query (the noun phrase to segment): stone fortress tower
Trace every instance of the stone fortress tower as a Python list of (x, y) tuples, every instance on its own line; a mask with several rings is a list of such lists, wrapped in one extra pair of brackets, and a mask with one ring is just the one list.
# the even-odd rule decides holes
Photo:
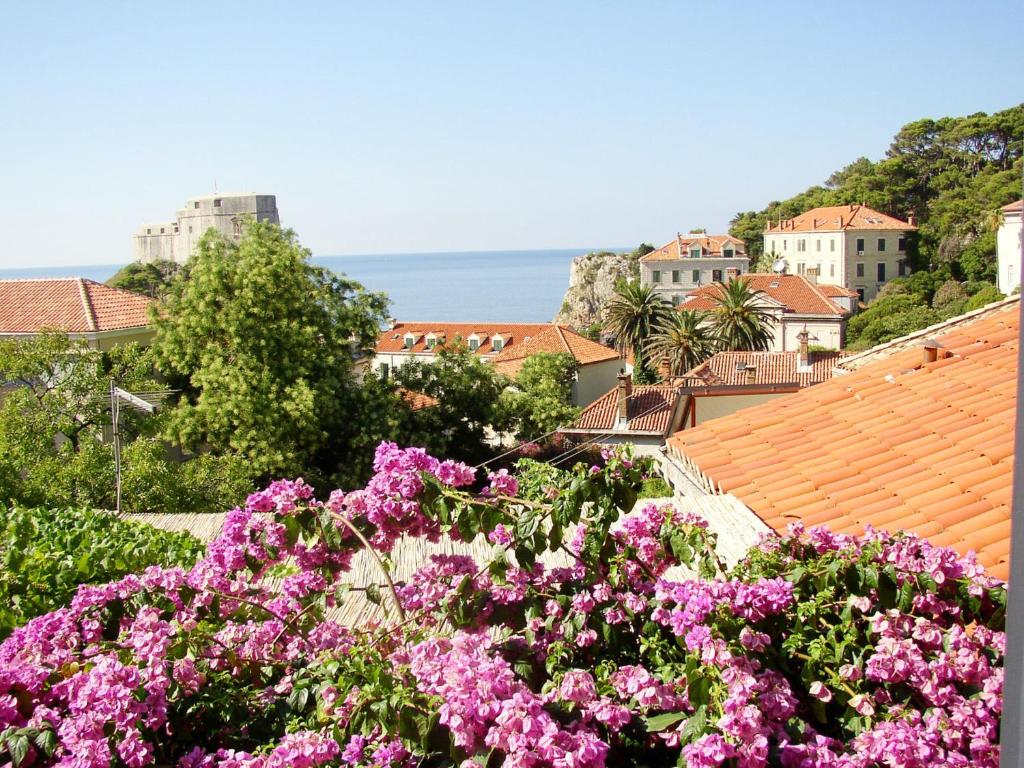
[(133, 236), (133, 257), (136, 261), (147, 262), (166, 260), (184, 264), (192, 254), (199, 239), (210, 227), (229, 237), (240, 238), (245, 221), (268, 221), (275, 224), (280, 224), (275, 196), (250, 193), (216, 194), (189, 199), (182, 210), (178, 210), (174, 221), (148, 224), (142, 224)]

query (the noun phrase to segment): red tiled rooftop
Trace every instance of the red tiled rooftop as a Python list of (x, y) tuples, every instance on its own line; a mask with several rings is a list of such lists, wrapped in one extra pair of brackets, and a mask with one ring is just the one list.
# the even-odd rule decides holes
[(820, 207), (809, 210), (793, 218), (774, 223), (769, 221), (765, 231), (769, 233), (788, 232), (819, 232), (854, 230), (916, 230), (916, 227), (907, 222), (860, 204)]
[(0, 334), (34, 334), (46, 329), (62, 330), (68, 333), (91, 333), (149, 326), (148, 309), (153, 302), (149, 297), (110, 287), (84, 278), (59, 278), (55, 279), (30, 279), (0, 280)]
[[(433, 333), (440, 343), (467, 342), (470, 337), (475, 335), (480, 343), (477, 354), (484, 356), (497, 354), (491, 345), (495, 337), (499, 336), (503, 339), (504, 348), (509, 349), (551, 328), (551, 324), (545, 323), (524, 324), (520, 323), (456, 323), (434, 322), (397, 322), (392, 329), (383, 331), (379, 334), (376, 349), (377, 353), (424, 353), (432, 351), (427, 347), (427, 337)], [(405, 334), (411, 334), (414, 338), (414, 343), (411, 349), (405, 349)]]
[(427, 394), (402, 387), (397, 387), (397, 394), (405, 401), (412, 411), (416, 411), (421, 410), (439, 405), (439, 401), (435, 398)]
[[(627, 405), (628, 420), (626, 430), (633, 432), (654, 432), (664, 435), (670, 427), (677, 401), (680, 396), (678, 387), (665, 385), (633, 385)], [(586, 407), (568, 431), (575, 429), (611, 431), (616, 429), (618, 418), (619, 387), (615, 387)]]
[[(785, 313), (843, 316), (850, 313), (830, 299), (845, 296), (856, 296), (857, 294), (839, 286), (812, 283), (802, 275), (789, 275), (748, 273), (736, 278), (747, 281), (751, 290), (761, 291), (769, 302), (782, 306)], [(711, 311), (716, 307), (715, 297), (720, 295), (723, 286), (718, 283), (698, 287), (688, 295), (677, 308), (681, 310)]]
[(619, 354), (614, 350), (599, 343), (586, 338), (566, 326), (552, 325), (542, 332), (523, 341), (519, 344), (507, 347), (498, 354), (494, 361), (496, 369), (508, 375), (515, 375), (527, 357), (540, 353), (569, 353), (581, 366), (595, 363), (619, 359)]
[(866, 526), (918, 534), (965, 554), (971, 549), (994, 577), (1007, 578), (1020, 300), (1008, 300), (977, 314), (937, 338), (946, 357), (925, 363), (922, 347), (899, 348), (846, 374), (764, 405), (745, 409), (671, 436), (669, 450), (687, 456), (717, 487), (736, 496), (779, 533), (795, 520), (845, 533), (861, 533)]
[[(806, 371), (799, 368), (799, 355), (798, 351), (778, 352), (738, 352), (728, 351), (718, 353), (678, 379), (677, 383), (690, 387), (701, 387), (755, 385), (776, 385), (791, 384), (801, 387), (811, 386), (831, 378), (833, 368), (848, 353), (841, 351), (809, 352), (810, 365)], [(748, 375), (747, 366), (754, 366), (753, 382)]]
[(734, 250), (734, 258), (747, 258), (744, 241), (729, 235), (715, 235), (695, 234), (693, 235), (681, 235), (663, 246), (641, 257), (640, 261), (644, 262), (686, 259), (690, 258), (689, 251), (692, 245), (699, 245), (702, 250), (702, 257), (723, 257), (723, 250), (725, 246), (732, 246)]

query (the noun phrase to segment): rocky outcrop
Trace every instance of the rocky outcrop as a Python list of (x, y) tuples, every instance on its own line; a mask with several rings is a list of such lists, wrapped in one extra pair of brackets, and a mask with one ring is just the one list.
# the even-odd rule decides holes
[(566, 324), (578, 329), (585, 329), (601, 320), (601, 311), (613, 294), (617, 281), (621, 279), (639, 279), (639, 268), (636, 254), (617, 254), (609, 252), (597, 252), (574, 258), (571, 265), (569, 285), (560, 310), (554, 319), (555, 323)]

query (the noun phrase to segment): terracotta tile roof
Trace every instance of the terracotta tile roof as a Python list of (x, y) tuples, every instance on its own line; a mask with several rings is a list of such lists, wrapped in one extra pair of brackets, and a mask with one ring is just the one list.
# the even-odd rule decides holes
[(600, 397), (585, 408), (573, 425), (564, 431), (570, 432), (577, 430), (594, 430), (624, 432), (644, 432), (665, 435), (671, 427), (672, 417), (680, 394), (678, 386), (660, 385), (633, 385), (632, 392), (627, 404), (628, 422), (625, 429), (617, 428), (619, 388), (614, 388)]
[(34, 334), (46, 329), (58, 329), (70, 333), (91, 333), (149, 326), (148, 309), (153, 300), (145, 296), (113, 288), (84, 278), (35, 279), (0, 280), (0, 334)]
[(768, 222), (765, 233), (862, 230), (917, 230), (916, 226), (904, 221), (859, 204), (823, 207), (811, 209), (793, 218), (777, 223)]
[[(702, 250), (702, 257), (722, 257), (723, 248), (726, 244), (733, 246), (736, 258), (746, 258), (745, 245), (744, 241), (729, 235), (679, 235), (676, 239), (640, 258), (641, 262), (685, 259), (689, 258), (689, 248), (695, 244), (700, 245)], [(683, 253), (680, 257), (680, 247)]]
[(1007, 204), (1000, 209), (1006, 213), (1020, 212), (1024, 211), (1024, 199)]
[[(377, 353), (423, 353), (432, 351), (427, 346), (428, 335), (434, 334), (440, 343), (462, 340), (467, 342), (475, 334), (480, 344), (476, 352), (481, 356), (497, 355), (492, 346), (495, 336), (501, 336), (505, 349), (511, 349), (529, 339), (551, 328), (551, 324), (547, 323), (524, 324), (520, 323), (456, 323), (434, 322), (397, 322), (392, 329), (383, 331), (379, 334), (376, 349)], [(414, 343), (411, 349), (405, 349), (405, 334), (411, 334), (414, 338)]]
[[(839, 286), (818, 284), (814, 284), (801, 275), (788, 275), (753, 273), (747, 273), (738, 278), (748, 281), (751, 289), (761, 291), (773, 302), (783, 307), (783, 311), (798, 314), (808, 314), (842, 316), (850, 313), (830, 299), (842, 296), (856, 296), (857, 294)], [(714, 299), (721, 290), (721, 284), (716, 283), (699, 287), (693, 291), (678, 305), (678, 309), (711, 311), (716, 305)]]
[[(798, 351), (776, 352), (736, 352), (728, 351), (717, 353), (704, 363), (678, 378), (676, 382), (689, 387), (759, 385), (773, 385), (790, 384), (796, 387), (805, 387), (831, 379), (834, 367), (848, 353), (844, 351), (810, 352), (810, 367), (807, 371), (798, 370), (799, 355)], [(754, 366), (754, 378), (752, 382), (746, 370), (747, 366)]]
[(494, 361), (496, 369), (507, 375), (514, 376), (519, 370), (527, 357), (541, 352), (554, 353), (568, 353), (582, 366), (590, 364), (619, 359), (619, 354), (614, 350), (584, 337), (566, 326), (552, 325), (542, 332), (513, 347), (507, 347), (498, 354)]
[(416, 411), (438, 406), (440, 401), (427, 394), (402, 387), (398, 387), (396, 391), (401, 398), (409, 405), (412, 411)]
[(999, 578), (1007, 578), (1019, 326), (1018, 305), (1003, 303), (938, 337), (946, 356), (929, 363), (920, 348), (900, 349), (855, 371), (764, 405), (752, 407), (675, 434), (669, 441), (670, 451), (686, 456), (712, 484), (736, 496), (777, 532), (796, 520), (841, 532), (860, 533), (865, 526), (914, 533), (961, 552), (976, 551), (980, 562)]

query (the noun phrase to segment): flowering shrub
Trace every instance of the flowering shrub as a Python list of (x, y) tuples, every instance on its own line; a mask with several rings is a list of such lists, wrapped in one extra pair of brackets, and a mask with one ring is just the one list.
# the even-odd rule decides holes
[[(246, 768), (425, 765), (594, 767), (608, 765), (997, 766), (1002, 683), (1004, 588), (969, 559), (914, 538), (869, 531), (857, 538), (795, 528), (783, 539), (766, 541), (728, 574), (712, 553), (714, 538), (700, 521), (652, 504), (630, 514), (642, 473), (625, 454), (607, 454), (604, 468), (578, 466), (571, 472), (477, 477), (471, 468), (384, 443), (377, 451), (374, 477), (365, 488), (317, 502), (302, 480), (277, 482), (228, 515), (221, 535), (192, 569), (154, 567), (104, 586), (82, 586), (69, 606), (31, 621), (0, 645), (0, 748), (14, 765)], [(391, 609), (393, 617), (373, 627), (345, 628), (329, 618), (355, 551), (370, 544), (382, 559), (400, 536), (468, 540), (482, 534), (493, 544), (487, 563), (462, 555), (434, 556), (408, 583), (392, 585), (383, 561), (382, 593), (367, 592)], [(264, 577), (288, 563), (288, 574), (275, 591)]]

